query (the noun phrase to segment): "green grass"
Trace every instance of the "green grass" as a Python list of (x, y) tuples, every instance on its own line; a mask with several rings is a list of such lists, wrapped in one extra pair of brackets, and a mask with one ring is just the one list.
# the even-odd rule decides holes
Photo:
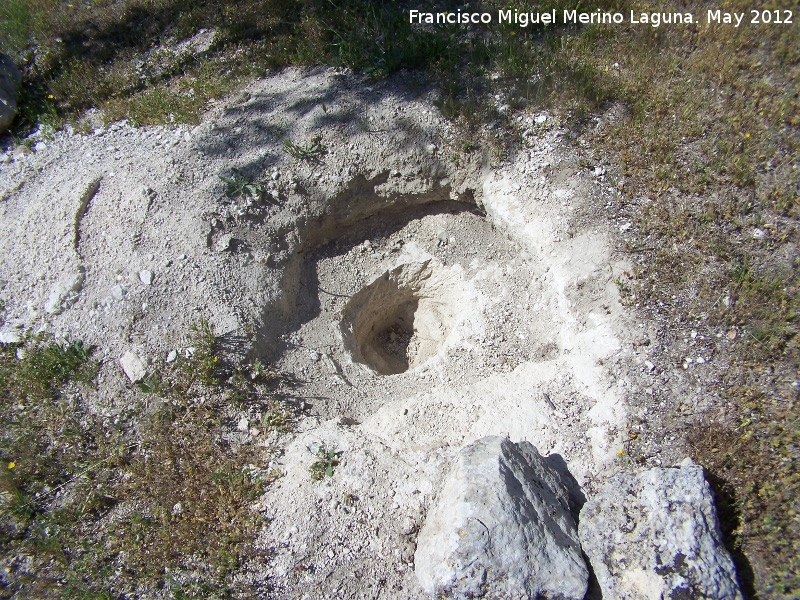
[[(615, 203), (618, 213), (634, 219), (636, 236), (626, 248), (646, 271), (634, 284), (637, 302), (676, 321), (726, 331), (734, 329), (740, 332), (732, 347), (719, 349), (728, 367), (719, 373), (720, 382), (708, 390), (728, 406), (727, 413), (742, 418), (720, 422), (710, 416), (692, 426), (688, 440), (695, 459), (717, 479), (719, 492), (733, 493), (725, 523), (746, 589), (760, 597), (787, 598), (800, 594), (798, 494), (800, 475), (797, 465), (799, 409), (794, 382), (800, 369), (797, 345), (800, 308), (798, 293), (800, 261), (789, 249), (797, 244), (800, 201), (800, 99), (800, 49), (797, 26), (758, 29), (713, 27), (660, 30), (616, 29), (587, 48), (574, 47), (578, 61), (595, 65), (597, 73), (611, 64), (613, 98), (627, 113), (587, 142), (594, 157), (619, 166), (624, 185)], [(660, 309), (675, 296), (686, 300), (685, 308)], [(726, 10), (745, 11), (751, 7), (743, 2), (728, 2)], [(762, 7), (793, 7), (791, 2), (770, 2)], [(765, 235), (753, 237), (756, 227)]]
[(6, 560), (29, 555), (31, 562), (7, 575), (5, 593), (41, 598), (118, 598), (130, 593), (151, 595), (166, 587), (173, 598), (224, 598), (251, 593), (246, 584), (234, 583), (233, 574), (258, 554), (252, 544), (264, 521), (250, 508), (279, 473), (250, 467), (254, 459), (247, 447), (222, 441), (231, 409), (262, 409), (266, 420), (287, 431), (293, 418), (291, 411), (266, 393), (267, 370), (258, 364), (232, 378), (218, 363), (216, 339), (207, 320), (193, 326), (189, 342), (195, 354), (158, 374), (148, 394), (131, 391), (130, 406), (114, 420), (95, 415), (84, 400), (98, 371), (90, 350), (77, 341), (60, 344), (39, 336), (19, 344), (0, 345), (0, 549)]
[[(54, 127), (65, 120), (77, 120), (88, 107), (99, 108), (107, 122), (129, 117), (134, 123), (196, 122), (210, 100), (233, 90), (248, 79), (287, 65), (327, 64), (350, 67), (376, 78), (405, 70), (424, 69), (430, 81), (441, 89), (441, 107), (446, 114), (466, 116), (473, 121), (489, 113), (479, 97), (486, 91), (485, 74), (498, 71), (514, 102), (537, 97), (565, 81), (594, 104), (609, 96), (593, 70), (561, 53), (562, 36), (549, 34), (541, 41), (542, 27), (506, 27), (498, 34), (466, 36), (459, 26), (424, 28), (408, 24), (406, 4), (394, 1), (366, 3), (355, 0), (304, 0), (301, 10), (289, 0), (251, 0), (192, 2), (188, 0), (130, 0), (110, 3), (82, 1), (67, 5), (39, 0), (13, 0), (3, 10), (1, 48), (17, 58), (24, 71), (21, 108), (16, 127), (18, 136), (42, 119)], [(177, 44), (202, 28), (216, 30), (212, 45), (203, 55), (179, 52)], [(495, 11), (499, 8), (526, 8), (523, 2), (506, 3), (493, 0), (479, 3), (480, 10)], [(455, 10), (460, 3), (449, 0), (419, 4), (420, 9)], [(570, 7), (569, 1), (555, 1), (541, 8)], [(588, 8), (601, 4), (589, 1)]]

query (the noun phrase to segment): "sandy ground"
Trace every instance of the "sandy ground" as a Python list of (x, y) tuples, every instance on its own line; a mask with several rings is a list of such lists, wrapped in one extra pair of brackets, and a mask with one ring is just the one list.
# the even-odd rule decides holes
[[(6, 308), (4, 340), (27, 331), (43, 331), (96, 344), (102, 364), (98, 391), (86, 399), (100, 415), (124, 414), (132, 389), (117, 360), (129, 349), (157, 368), (173, 350), (185, 351), (190, 325), (202, 316), (210, 319), (231, 363), (263, 359), (288, 376), (284, 393), (305, 405), (304, 416), (288, 435), (251, 429), (252, 462), (280, 469), (284, 473), (258, 504), (270, 521), (257, 543), (270, 553), (240, 575), (257, 583), (265, 597), (413, 598), (422, 596), (412, 569), (416, 535), (456, 451), (464, 444), (494, 433), (532, 442), (542, 454), (558, 454), (587, 495), (618, 467), (631, 413), (630, 398), (641, 396), (649, 342), (657, 334), (621, 303), (615, 279), (631, 266), (611, 250), (615, 233), (600, 210), (605, 202), (602, 172), (581, 168), (563, 130), (546, 114), (531, 113), (518, 123), (529, 142), (513, 156), (495, 165), (487, 148), (464, 152), (464, 142), (425, 97), (415, 99), (388, 83), (370, 87), (346, 73), (327, 70), (306, 73), (291, 71), (251, 84), (242, 94), (218, 104), (197, 127), (132, 128), (122, 123), (85, 135), (62, 133), (0, 163), (0, 296)], [(234, 168), (268, 183), (264, 201), (227, 198), (219, 177)], [(341, 453), (334, 477), (312, 482), (308, 469), (319, 446)], [(310, 159), (294, 158), (284, 151), (283, 140), (325, 149)]]

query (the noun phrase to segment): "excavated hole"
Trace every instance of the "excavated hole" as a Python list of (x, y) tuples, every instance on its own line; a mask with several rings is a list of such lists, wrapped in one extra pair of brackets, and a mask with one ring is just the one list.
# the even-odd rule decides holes
[(422, 364), (437, 353), (450, 332), (454, 319), (453, 301), (458, 294), (458, 286), (445, 281), (448, 277), (439, 263), (432, 261), (402, 265), (384, 274), (353, 296), (345, 308), (341, 324), (344, 343), (354, 361), (364, 364), (379, 374), (386, 375), (398, 374)]
[(303, 385), (303, 397), (323, 419), (342, 416), (362, 422), (390, 400), (413, 395), (441, 382), (463, 387), (498, 373), (508, 372), (523, 362), (549, 360), (557, 350), (551, 330), (553, 319), (548, 305), (541, 303), (541, 283), (504, 231), (495, 229), (485, 216), (465, 202), (437, 201), (391, 211), (381, 210), (371, 217), (329, 227), (325, 222), (313, 228), (314, 236), (321, 226), (327, 232), (320, 239), (307, 234), (303, 248), (294, 255), (284, 277), (284, 293), (281, 300), (282, 318), (266, 321), (283, 333), (263, 335), (262, 356), (286, 373), (298, 373), (298, 379), (285, 385), (289, 396), (297, 393), (288, 386)]

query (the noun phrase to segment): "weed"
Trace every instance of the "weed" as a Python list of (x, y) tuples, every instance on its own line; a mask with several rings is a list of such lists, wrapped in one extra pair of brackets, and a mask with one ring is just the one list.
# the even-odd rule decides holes
[(191, 360), (182, 362), (183, 367), (182, 372), (190, 384), (196, 380), (206, 385), (214, 386), (219, 383), (217, 375), (219, 368), (219, 360), (216, 354), (216, 340), (211, 324), (205, 319), (201, 319), (190, 326), (191, 338)]
[(69, 381), (77, 381), (89, 384), (96, 375), (98, 366), (90, 357), (93, 349), (87, 347), (79, 340), (59, 344), (41, 335), (27, 339), (23, 344), (2, 344), (0, 370), (0, 390), (3, 396), (24, 399), (39, 400), (49, 397)]
[(136, 387), (145, 393), (152, 394), (157, 394), (163, 390), (161, 375), (156, 371), (154, 371), (149, 373), (140, 381), (136, 383)]
[(286, 138), (283, 143), (284, 151), (289, 155), (300, 160), (317, 160), (324, 150), (319, 139), (316, 139), (307, 144), (297, 144)]
[(264, 190), (263, 184), (253, 181), (237, 169), (232, 169), (233, 175), (230, 177), (218, 176), (226, 185), (225, 193), (228, 198), (233, 198), (240, 197), (248, 198), (252, 196), (260, 197)]
[(293, 426), (294, 416), (292, 412), (284, 405), (273, 399), (268, 401), (266, 409), (261, 416), (261, 422), (264, 427), (281, 432), (291, 431)]
[(269, 379), (274, 375), (274, 371), (271, 367), (264, 365), (260, 359), (256, 358), (252, 362), (248, 367), (249, 375), (251, 381), (265, 381)]
[(318, 447), (316, 451), (312, 451), (310, 447), (308, 449), (317, 459), (310, 465), (311, 479), (317, 481), (333, 476), (335, 467), (339, 465), (338, 457), (342, 454), (334, 448), (328, 448), (323, 444)]

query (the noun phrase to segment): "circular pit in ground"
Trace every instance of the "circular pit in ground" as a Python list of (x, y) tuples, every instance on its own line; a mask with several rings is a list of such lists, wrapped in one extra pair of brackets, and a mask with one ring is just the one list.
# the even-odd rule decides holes
[(354, 295), (346, 305), (341, 322), (344, 345), (355, 362), (364, 364), (380, 375), (399, 374), (420, 365), (438, 353), (453, 327), (460, 287), (451, 274), (437, 261), (429, 260), (423, 263), (403, 264), (385, 273)]

